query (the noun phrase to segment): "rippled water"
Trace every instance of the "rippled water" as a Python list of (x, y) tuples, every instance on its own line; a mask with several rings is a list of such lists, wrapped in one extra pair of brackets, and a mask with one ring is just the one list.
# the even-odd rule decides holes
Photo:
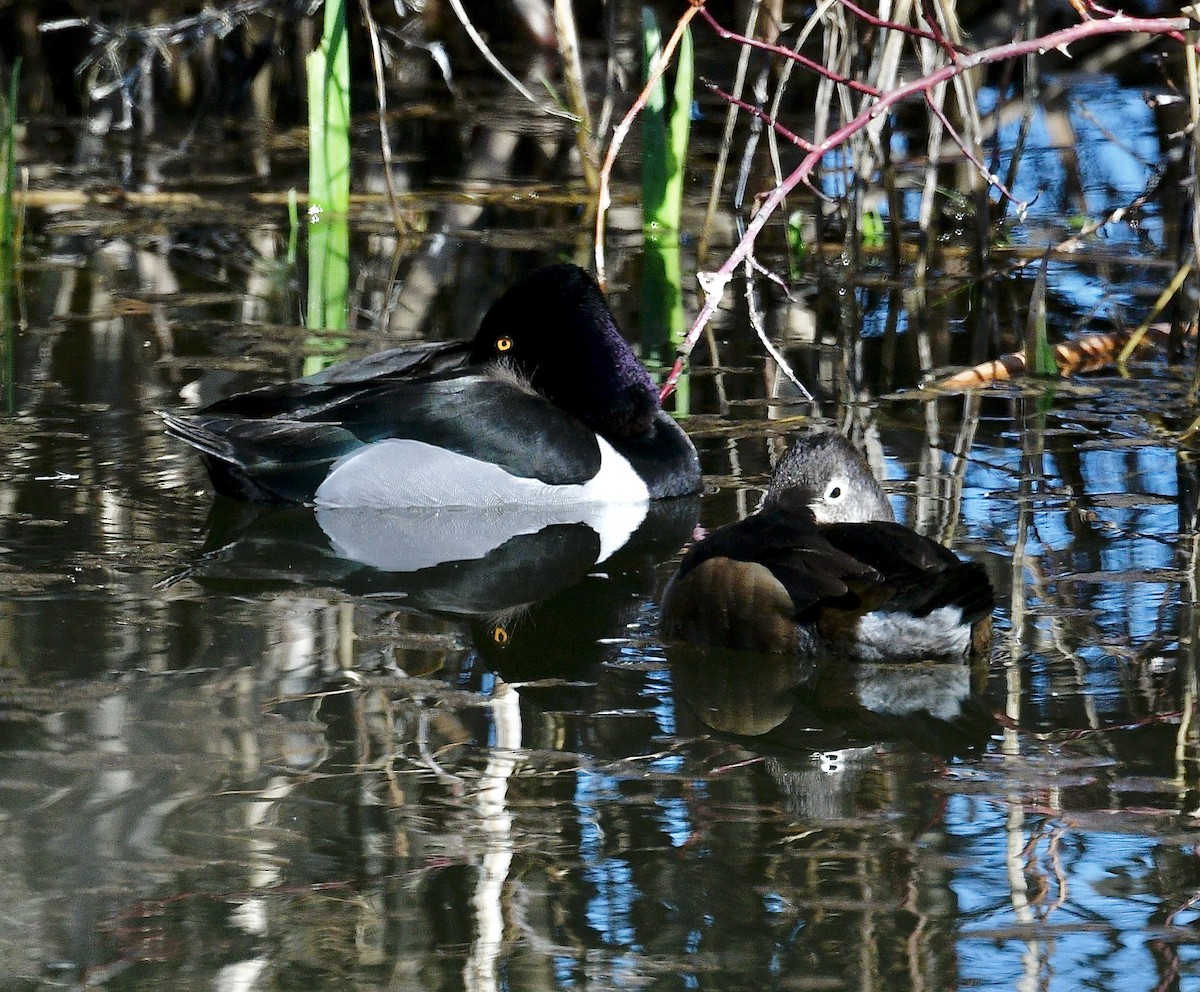
[[(211, 199), (185, 208), (101, 205), (34, 209), (0, 466), (0, 967), (6, 987), (221, 988), (1197, 989), (1196, 537), (1197, 462), (1174, 439), (1188, 421), (1188, 375), (1157, 360), (1051, 387), (929, 399), (914, 391), (886, 336), (788, 346), (827, 416), (863, 440), (903, 519), (986, 565), (999, 594), (996, 646), (986, 671), (853, 672), (802, 695), (788, 666), (722, 666), (658, 642), (656, 598), (691, 535), (752, 510), (790, 420), (813, 409), (777, 401), (773, 374), (737, 311), (718, 320), (719, 374), (698, 355), (689, 418), (709, 484), (704, 498), (662, 506), (624, 550), (599, 564), (591, 532), (555, 525), (499, 546), (485, 557), (398, 576), (389, 566), (434, 524), (391, 516), (251, 509), (212, 498), (194, 455), (163, 435), (155, 410), (203, 403), (249, 383), (295, 374), (331, 344), (297, 326), (297, 273), (285, 263), (285, 210), (253, 198), (259, 187), (228, 141), (201, 156), (222, 184), (168, 171), (164, 189), (198, 189)], [(333, 343), (361, 354), (407, 335), (467, 335), (492, 296), (533, 264), (586, 249), (577, 206), (516, 181), (469, 232), (449, 231), (435, 267), (429, 238), (392, 238), (370, 219), (355, 227), (357, 330)], [(1107, 272), (1085, 260), (1052, 273), (1053, 320), (1067, 326), (1092, 307), (1092, 286), (1110, 275), (1130, 300), (1158, 290), (1161, 270), (1140, 269), (1136, 256)], [(636, 327), (636, 251), (616, 236), (614, 305)], [(885, 327), (895, 296), (862, 289), (863, 327)], [(1128, 194), (1130, 159), (1122, 159), (1107, 176), (1110, 207)], [(386, 283), (391, 251), (401, 255), (402, 320)], [(47, 182), (61, 162), (47, 137), (33, 171)], [(776, 305), (777, 327), (800, 324), (800, 306)], [(446, 203), (432, 196), (413, 207), (430, 224)], [(899, 318), (902, 358), (920, 330)], [(110, 147), (90, 158), (100, 188)]]

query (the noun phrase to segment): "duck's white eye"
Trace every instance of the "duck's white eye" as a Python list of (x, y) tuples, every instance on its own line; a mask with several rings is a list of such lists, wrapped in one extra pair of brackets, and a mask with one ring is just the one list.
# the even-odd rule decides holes
[(834, 501), (839, 500), (842, 496), (844, 491), (842, 486), (839, 482), (834, 482), (826, 489), (825, 498), (828, 501)]

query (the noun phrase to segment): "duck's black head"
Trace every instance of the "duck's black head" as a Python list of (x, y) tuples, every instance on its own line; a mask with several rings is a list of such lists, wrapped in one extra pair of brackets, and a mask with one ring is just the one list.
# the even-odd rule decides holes
[(617, 437), (634, 437), (648, 430), (660, 407), (653, 381), (619, 331), (614, 318), (594, 279), (578, 266), (563, 264), (540, 269), (505, 292), (492, 306), (482, 321), (471, 351), (472, 363), (496, 361), (507, 363), (529, 381), (532, 386), (558, 406), (574, 414), (595, 431)]
[(764, 509), (810, 510), (818, 523), (844, 523), (894, 520), (893, 512), (885, 494), (860, 451), (842, 435), (826, 430), (811, 430), (797, 437), (774, 471), (764, 503)]

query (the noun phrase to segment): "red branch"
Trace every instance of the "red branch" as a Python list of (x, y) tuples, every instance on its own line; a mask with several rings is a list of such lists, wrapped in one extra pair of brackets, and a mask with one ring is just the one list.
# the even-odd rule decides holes
[(963, 155), (976, 169), (988, 184), (995, 189), (1006, 199), (1017, 206), (1018, 210), (1023, 210), (1029, 205), (1018, 202), (997, 175), (991, 173), (982, 162), (967, 145), (930, 92), (926, 91), (924, 95), (928, 107), (941, 123), (955, 145), (959, 148)]
[(769, 126), (791, 143), (806, 151), (813, 151), (815, 147), (812, 143), (799, 136), (773, 118), (763, 110), (723, 90), (715, 84), (701, 77), (702, 84), (721, 99), (735, 106)]
[(969, 54), (957, 53), (953, 62), (927, 75), (882, 94), (869, 106), (811, 150), (797, 167), (763, 200), (741, 239), (718, 271), (709, 274), (709, 282), (722, 288), (707, 294), (705, 301), (678, 353), (671, 371), (661, 388), (660, 395), (664, 400), (673, 391), (685, 362), (720, 302), (724, 287), (751, 248), (762, 229), (778, 207), (797, 186), (807, 181), (821, 158), (897, 104), (978, 67), (1027, 55), (1061, 49), (1084, 39), (1107, 35), (1140, 33), (1178, 37), (1195, 25), (1187, 18), (1137, 18), (1119, 14), (1104, 20), (1090, 20), (1037, 38), (1019, 40)]
[(736, 33), (720, 25), (706, 8), (700, 8), (700, 15), (722, 39), (734, 41), (746, 46), (766, 51), (778, 56), (792, 60), (833, 81), (870, 96), (880, 97), (880, 91), (869, 85), (849, 77), (842, 76), (820, 63), (805, 56), (794, 50)]
[(850, 0), (841, 0), (841, 5), (862, 20), (871, 25), (883, 29), (892, 30), (933, 41), (938, 41), (937, 37), (931, 32), (916, 27), (885, 20), (868, 12)]
[(947, 58), (953, 61), (958, 53), (954, 46), (944, 34), (937, 20), (936, 14), (931, 8), (929, 0), (921, 0), (920, 8), (921, 14), (936, 42), (942, 49)]

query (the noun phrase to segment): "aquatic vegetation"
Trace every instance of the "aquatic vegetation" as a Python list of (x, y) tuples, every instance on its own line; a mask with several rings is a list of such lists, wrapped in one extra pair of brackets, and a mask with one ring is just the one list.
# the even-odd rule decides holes
[[(1131, 37), (1159, 39), (1168, 58), (1161, 73), (1184, 111), (1176, 135), (1193, 134), (1195, 58), (1180, 71), (1188, 17), (1116, 17), (1095, 3), (1080, 2), (1078, 20), (1050, 31), (1034, 5), (1024, 7), (991, 36), (948, 2), (901, 6), (884, 18), (848, 0), (803, 13), (786, 5), (751, 2), (741, 29), (723, 23), (724, 9), (702, 3), (682, 3), (654, 71), (624, 117), (609, 125), (627, 98), (617, 48), (640, 5), (614, 3), (603, 20), (581, 6), (583, 30), (577, 35), (571, 0), (469, 5), (456, 0), (397, 3), (388, 12), (338, 3), (324, 4), (324, 39), (310, 60), (308, 84), (290, 77), (311, 45), (310, 25), (286, 0), (238, 0), (194, 14), (182, 9), (152, 15), (148, 24), (110, 23), (99, 13), (39, 25), (47, 42), (72, 30), (87, 35), (89, 49), (78, 73), (98, 126), (154, 128), (161, 92), (240, 109), (253, 83), (269, 67), (274, 93), (257, 106), (268, 113), (278, 110), (289, 85), (307, 94), (312, 127), (311, 196), (324, 213), (341, 213), (336, 202), (348, 191), (348, 87), (373, 75), (387, 200), (398, 235), (405, 230), (389, 143), (398, 109), (387, 93), (399, 84), (387, 69), (401, 57), (418, 51), (439, 94), (459, 99), (459, 82), (480, 68), (464, 54), (471, 50), (521, 99), (543, 135), (578, 143), (578, 155), (546, 158), (584, 177), (590, 195), (580, 212), (595, 223), (596, 274), (605, 282), (604, 233), (614, 165), (644, 169), (645, 227), (659, 235), (683, 224), (671, 205), (689, 174), (705, 188), (710, 206), (702, 229), (690, 233), (697, 252), (679, 257), (681, 272), (711, 272), (697, 301), (680, 275), (683, 308), (698, 310), (676, 366), (680, 370), (735, 276), (765, 286), (767, 277), (835, 287), (841, 264), (874, 257), (890, 264), (889, 278), (911, 289), (914, 323), (958, 294), (970, 309), (971, 362), (1015, 345), (1024, 318), (1003, 298), (1021, 283), (1026, 260), (1010, 260), (1012, 228), (1024, 224), (1038, 197), (1029, 177), (1030, 131), (1043, 125), (1029, 108), (1013, 123), (1024, 93), (1052, 92), (1060, 84), (1037, 75), (1077, 48)], [(712, 97), (701, 109), (712, 120), (712, 98), (728, 112), (716, 168), (681, 142), (692, 103), (679, 92), (667, 119), (658, 108), (671, 105), (661, 74), (677, 64), (676, 90), (691, 76), (684, 55), (690, 25), (714, 66), (737, 61), (737, 70), (703, 82)], [(1152, 183), (1119, 210), (1097, 211), (1077, 196), (1063, 213), (1069, 233), (1051, 247), (1071, 252), (1124, 224), (1161, 195)], [(316, 268), (307, 320), (336, 326), (341, 308), (340, 237)], [(951, 244), (971, 252), (972, 277), (951, 290), (935, 286)], [(764, 261), (755, 247), (763, 233), (792, 245), (792, 260)], [(643, 155), (633, 162), (621, 147), (637, 115), (643, 116)], [(1172, 219), (1167, 234), (1180, 273), (1193, 251)], [(371, 43), (351, 53), (343, 42), (349, 19), (361, 18)], [(711, 259), (717, 203), (727, 207), (718, 241), (735, 234), (723, 259)], [(1179, 359), (1187, 316), (1176, 302), (1169, 355)], [(509, 175), (520, 156), (511, 145), (481, 175)], [(605, 73), (583, 71), (583, 59), (599, 42), (608, 45)], [(845, 330), (861, 322), (860, 301), (850, 299), (835, 318)], [(477, 223), (480, 210), (447, 211), (448, 231)], [(604, 166), (592, 183), (592, 149), (608, 134)], [(756, 290), (746, 295), (755, 331), (762, 326)], [(233, 67), (223, 82), (211, 61), (218, 52)], [(537, 92), (560, 92), (555, 82), (567, 84), (562, 107)], [(216, 93), (195, 85), (201, 76), (218, 81)], [(736, 164), (737, 183), (725, 183), (725, 163)], [(774, 215), (786, 205), (783, 215), (807, 218), (791, 226)], [(369, 193), (359, 203), (374, 209), (384, 198)], [(672, 261), (661, 284), (675, 286)], [(902, 62), (916, 71), (900, 78)], [(797, 108), (812, 107), (811, 123)]]
[(694, 59), (691, 32), (685, 29), (682, 35), (676, 60), (671, 98), (668, 104), (663, 75), (653, 71), (664, 57), (657, 18), (652, 10), (646, 6), (642, 11), (643, 66), (650, 96), (642, 116), (642, 157), (643, 225), (648, 235), (677, 236), (681, 228), (683, 193), (693, 101)]
[(1047, 277), (1049, 258), (1048, 253), (1043, 259), (1036, 278), (1029, 306), (1025, 336), (1025, 353), (1027, 364), (1033, 375), (1043, 377), (1055, 377), (1059, 375), (1059, 368), (1054, 351), (1048, 340), (1046, 299)]
[[(691, 7), (679, 18), (681, 27), (697, 14), (723, 39), (771, 54), (788, 65), (770, 110), (714, 87), (719, 96), (801, 152), (801, 161), (784, 176), (776, 159), (776, 185), (755, 204), (751, 216), (739, 229), (740, 239), (708, 282), (703, 303), (662, 391), (669, 394), (691, 351), (716, 310), (735, 271), (753, 259), (756, 242), (773, 215), (796, 190), (832, 176), (842, 178), (840, 192), (846, 231), (866, 232), (870, 226), (863, 224), (865, 195), (890, 157), (882, 141), (884, 126), (902, 103), (921, 98), (930, 114), (930, 162), (921, 214), (921, 230), (927, 232), (941, 143), (946, 140), (967, 167), (977, 204), (973, 220), (987, 233), (993, 204), (1002, 212), (1011, 204), (1022, 219), (1031, 204), (1017, 198), (995, 168), (984, 164), (982, 130), (971, 71), (996, 64), (1053, 52), (1069, 52), (1070, 46), (1108, 35), (1124, 35), (1136, 31), (1181, 42), (1191, 22), (1186, 18), (1129, 18), (1096, 8), (1077, 24), (1040, 35), (1034, 26), (1025, 38), (969, 52), (964, 50), (956, 12), (947, 6), (931, 5), (914, 14), (914, 21), (882, 19), (847, 1), (837, 8), (833, 56), (828, 47), (820, 60), (768, 37), (740, 34), (721, 25), (705, 6)], [(787, 73), (798, 66), (819, 77), (818, 114), (812, 137), (802, 137), (787, 126), (779, 109)], [(914, 79), (900, 82), (896, 74), (900, 49), (907, 39), (915, 45), (923, 71)], [(858, 44), (855, 30), (845, 31), (848, 19), (881, 31), (882, 43), (865, 49)], [(1044, 341), (1034, 365), (1049, 373), (1055, 368), (1049, 345)], [(1197, 110), (1195, 58), (1189, 47), (1188, 62), (1193, 115)], [(942, 106), (949, 90), (955, 97), (960, 125), (956, 126)], [(899, 258), (899, 216), (892, 209), (893, 255)], [(921, 293), (928, 262), (923, 254), (915, 271), (917, 289)], [(1009, 171), (1011, 184), (1025, 139), (1020, 138)], [(602, 258), (603, 217), (597, 219), (597, 257)], [(982, 233), (976, 248), (982, 258), (988, 253), (988, 234)], [(819, 27), (816, 16), (802, 29), (801, 36)], [(834, 108), (840, 108), (841, 122), (828, 120)], [(1108, 220), (1092, 225), (1087, 233), (1094, 233)], [(835, 169), (825, 174), (820, 170), (832, 161)], [(870, 66), (862, 72), (863, 57)]]
[(349, 56), (345, 6), (343, 0), (333, 0), (324, 4), (324, 23), (322, 39), (307, 59), (309, 128), (309, 211), (329, 212), (343, 216), (348, 213), (350, 201), (350, 85)]

